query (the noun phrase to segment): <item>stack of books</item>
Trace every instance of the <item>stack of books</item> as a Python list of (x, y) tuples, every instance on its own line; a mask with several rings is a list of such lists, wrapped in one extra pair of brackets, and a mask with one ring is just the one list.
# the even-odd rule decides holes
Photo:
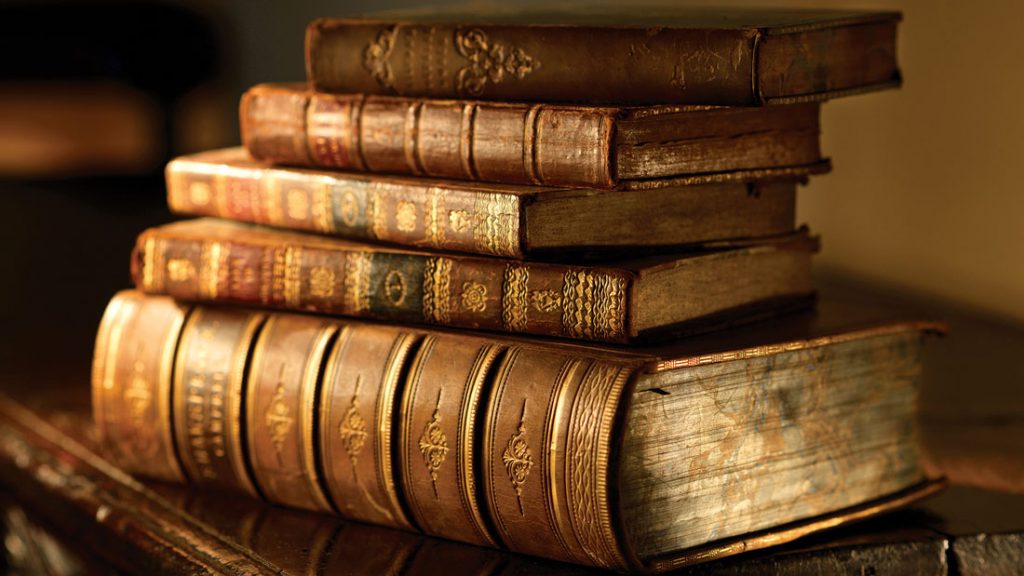
[(904, 504), (937, 489), (923, 469), (912, 431), (922, 343), (941, 323), (887, 319), (874, 309), (814, 306), (810, 262), (818, 241), (795, 223), (795, 193), (799, 182), (830, 167), (819, 151), (819, 100), (898, 84), (895, 13), (653, 11), (620, 19), (604, 13), (467, 16), (433, 13), (412, 19), (316, 20), (307, 31), (308, 85), (261, 85), (248, 90), (241, 103), (243, 149), (213, 151), (175, 160), (167, 168), (168, 201), (175, 213), (208, 216), (147, 230), (139, 236), (131, 266), (136, 289), (115, 296), (98, 331), (93, 382), (95, 419), (114, 462), (145, 476), (245, 493), (270, 502), (530, 555), (618, 570), (664, 570), (768, 546)]

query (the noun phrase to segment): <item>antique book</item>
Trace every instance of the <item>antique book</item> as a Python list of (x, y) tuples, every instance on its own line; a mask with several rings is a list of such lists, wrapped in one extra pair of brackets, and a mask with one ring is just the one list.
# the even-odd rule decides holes
[(263, 84), (243, 94), (240, 109), (243, 144), (255, 158), (274, 163), (521, 184), (627, 189), (675, 186), (710, 180), (732, 180), (779, 174), (806, 174), (828, 170), (828, 163), (821, 158), (819, 143), (819, 104), (811, 103), (766, 108), (693, 106), (608, 107), (509, 102), (464, 101), (318, 93), (300, 85)]
[[(612, 569), (660, 571), (773, 545), (910, 502), (937, 489), (924, 469), (913, 426), (925, 336), (944, 329), (935, 322), (887, 320), (872, 310), (833, 308), (657, 348), (617, 348), (333, 320), (325, 317), (200, 306), (126, 290), (114, 298), (102, 322), (96, 346), (93, 385), (95, 422), (113, 460), (135, 474), (255, 493), (269, 501), (514, 552)], [(240, 446), (245, 466), (235, 467), (234, 447)], [(177, 456), (180, 466), (168, 467), (165, 455)]]
[[(555, 336), (596, 341), (621, 342), (663, 339), (673, 334), (697, 331), (805, 306), (813, 294), (809, 265), (818, 242), (804, 231), (754, 244), (722, 245), (718, 250), (667, 255), (589, 265), (520, 261), (398, 249), (274, 230), (215, 219), (195, 219), (152, 228), (139, 235), (132, 259), (132, 274), (136, 287), (148, 293), (169, 295), (186, 300), (231, 303), (377, 319)], [(400, 204), (395, 217), (400, 223), (405, 216)]]
[(478, 6), (375, 14), (365, 18), (317, 20), (307, 28), (306, 59), (308, 80), (316, 91), (444, 98), (468, 98), (538, 102), (575, 101), (632, 104), (760, 105), (818, 100), (899, 85), (900, 78), (896, 57), (896, 31), (900, 13), (814, 10), (724, 10), (720, 8), (682, 8), (670, 5), (592, 5), (565, 8), (550, 4), (527, 7)]
[(724, 240), (782, 235), (794, 231), (796, 178), (747, 182), (711, 182), (630, 193), (603, 190), (474, 183), (269, 166), (252, 160), (242, 148), (231, 148), (181, 157), (169, 163), (166, 172), (168, 204), (178, 214), (209, 216), (354, 239), (385, 242), (411, 247), (517, 258), (562, 254), (606, 256), (615, 252), (663, 249)]

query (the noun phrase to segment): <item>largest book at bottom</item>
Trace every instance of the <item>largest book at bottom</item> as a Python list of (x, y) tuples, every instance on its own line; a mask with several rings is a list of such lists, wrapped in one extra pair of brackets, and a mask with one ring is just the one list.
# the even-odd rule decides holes
[(803, 316), (659, 348), (627, 349), (485, 336), (335, 320), (323, 317), (187, 305), (126, 291), (114, 298), (99, 329), (93, 375), (94, 414), (112, 458), (128, 470), (154, 477), (244, 491), (270, 501), (482, 545), (616, 570), (661, 570), (771, 545), (910, 501), (931, 489), (914, 442), (913, 422), (924, 334), (943, 330), (935, 323), (879, 320), (871, 311)]

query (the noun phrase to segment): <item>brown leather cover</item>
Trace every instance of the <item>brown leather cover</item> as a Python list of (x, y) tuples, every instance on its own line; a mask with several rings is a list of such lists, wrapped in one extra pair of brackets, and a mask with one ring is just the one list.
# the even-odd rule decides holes
[(395, 480), (396, 458), (393, 452), (394, 424), (399, 416), (396, 412), (404, 368), (419, 338), (416, 334), (370, 325), (343, 326), (327, 360), (320, 395), (320, 456), (329, 495), (339, 513), (349, 518), (406, 529), (413, 528), (402, 506)]
[(496, 540), (487, 527), (478, 499), (477, 465), (475, 459), (477, 438), (482, 423), (483, 395), (491, 367), (504, 348), (486, 340), (444, 338), (430, 335), (422, 343), (410, 367), (401, 404), (398, 432), (398, 453), (407, 503), (418, 525), (425, 533), (483, 545), (496, 545)]
[(899, 13), (842, 12), (822, 10), (715, 10), (629, 4), (596, 6), (570, 12), (549, 6), (504, 12), (499, 9), (461, 14), (436, 10), (380, 16), (375, 19), (315, 20), (307, 30), (307, 77), (315, 89), (328, 92), (537, 101), (581, 101), (626, 104), (672, 103), (677, 104), (752, 105), (820, 99), (897, 85), (900, 81), (894, 45)]
[(101, 442), (112, 458), (140, 474), (164, 480), (183, 481), (184, 477), (178, 457), (175, 453), (171, 419), (172, 370), (179, 336), (190, 307), (177, 304), (167, 299), (147, 298), (136, 292), (121, 292), (111, 301), (104, 314), (96, 339), (92, 375), (93, 410)]
[[(779, 265), (770, 272), (782, 279), (793, 297), (810, 294), (809, 267), (813, 244), (800, 234), (768, 244), (738, 247), (708, 254), (696, 253), (595, 266), (516, 262), (499, 259), (407, 251), (275, 231), (203, 218), (149, 229), (138, 237), (132, 268), (136, 286), (149, 294), (166, 294), (185, 300), (234, 303), (387, 320), (557, 336), (594, 341), (625, 342), (706, 319), (706, 309), (724, 313), (745, 308), (772, 308), (766, 295), (745, 290), (749, 280), (732, 278), (740, 269), (774, 260)], [(692, 275), (673, 284), (660, 284), (658, 279), (673, 271)], [(684, 303), (676, 295), (693, 292)], [(803, 258), (787, 259), (787, 254), (801, 254)], [(714, 293), (702, 288), (714, 284)]]
[(241, 424), (244, 414), (242, 402), (246, 363), (255, 337), (267, 317), (242, 311), (211, 309), (202, 309), (193, 311), (184, 326), (177, 347), (172, 397), (175, 440), (184, 470), (190, 481), (197, 484), (244, 491), (252, 496), (258, 495), (245, 463)]
[(608, 479), (614, 477), (613, 460), (616, 418), (629, 396), (627, 385), (635, 370), (627, 365), (597, 361), (576, 355), (514, 347), (504, 356), (490, 390), (482, 441), (483, 492), (503, 544), (515, 551), (625, 571), (630, 565), (617, 539), (614, 498)]
[[(390, 412), (398, 421), (395, 441), (387, 442), (387, 430), (366, 428), (364, 447), (378, 441), (391, 448), (395, 467), (389, 472), (376, 465), (377, 475), (391, 475), (399, 506), (426, 532), (472, 543), (494, 543), (513, 551), (584, 564), (624, 570), (643, 567), (621, 535), (616, 467), (623, 423), (636, 379), (655, 372), (820, 347), (886, 334), (944, 329), (937, 323), (896, 321), (872, 311), (840, 309), (840, 315), (795, 317), (717, 340), (699, 339), (661, 348), (631, 349), (520, 339), (492, 339), (470, 334), (410, 330), (406, 327), (335, 322), (306, 315), (272, 314), (249, 355), (246, 413), (247, 451), (261, 494), (269, 501), (309, 508), (330, 509), (323, 495), (318, 496), (318, 469), (352, 472), (350, 467), (327, 464), (365, 455), (345, 448), (360, 427), (349, 414), (365, 414), (375, 395), (377, 424)], [(146, 332), (125, 331), (121, 346), (130, 349), (160, 349), (175, 357), (182, 310), (170, 300), (125, 291), (114, 298), (114, 312), (130, 302), (147, 322)], [(665, 569), (779, 543), (839, 523), (842, 518), (822, 517), (653, 559), (648, 568)], [(288, 530), (288, 517), (270, 533), (258, 524), (243, 530), (254, 543), (282, 529), (297, 542), (327, 540), (304, 531), (321, 530), (306, 523), (301, 532)], [(341, 419), (316, 417), (310, 396), (319, 389), (332, 394), (321, 398), (347, 407)], [(124, 450), (111, 452), (116, 462), (139, 474), (167, 474)], [(372, 391), (382, 366), (397, 375), (401, 398)], [(135, 391), (170, 399), (171, 391), (154, 379), (139, 381)], [(228, 350), (247, 338), (244, 330), (218, 332)], [(857, 518), (876, 513), (886, 507), (873, 504), (846, 512)], [(112, 414), (101, 404), (93, 406), (98, 420), (110, 426)], [(343, 438), (339, 446), (311, 441), (331, 435)], [(105, 379), (94, 379), (94, 395), (103, 398)], [(350, 507), (367, 520), (369, 501)], [(353, 386), (343, 391), (323, 384), (329, 380)], [(201, 317), (212, 318), (215, 308), (196, 307)], [(170, 431), (176, 424), (166, 412), (160, 421)], [(117, 365), (135, 363), (135, 357), (118, 357)], [(103, 323), (100, 339), (109, 337), (110, 322)], [(343, 497), (359, 497), (351, 488), (342, 487)], [(920, 490), (896, 495), (902, 503)], [(423, 341), (413, 353), (410, 338)], [(138, 430), (130, 414), (119, 415)], [(347, 509), (342, 499), (336, 509), (343, 514)], [(360, 391), (352, 401), (355, 382)]]
[(818, 105), (810, 104), (769, 108), (674, 107), (624, 108), (440, 100), (317, 93), (298, 85), (261, 84), (243, 94), (240, 110), (243, 144), (258, 161), (397, 174), (521, 184), (604, 188), (633, 188), (640, 179), (645, 187), (679, 185), (691, 178), (709, 174), (737, 180), (751, 170), (813, 172), (822, 164), (818, 141)]
[(255, 483), (262, 495), (271, 501), (306, 509), (328, 511), (331, 507), (322, 489), (317, 467), (315, 417), (316, 397), (324, 358), (338, 329), (337, 325), (325, 319), (307, 316), (274, 316), (267, 320), (251, 352), (245, 406), (246, 444), (251, 462)]
[[(360, 240), (383, 241), (404, 246), (519, 258), (540, 252), (579, 253), (598, 250), (680, 246), (729, 238), (753, 238), (786, 233), (794, 228), (795, 174), (787, 174), (785, 179), (748, 182), (721, 181), (658, 189), (639, 194), (517, 185), (490, 184), (279, 167), (256, 162), (241, 147), (205, 152), (176, 159), (167, 166), (167, 198), (172, 212), (215, 217)], [(614, 235), (605, 230), (604, 223), (615, 225)]]

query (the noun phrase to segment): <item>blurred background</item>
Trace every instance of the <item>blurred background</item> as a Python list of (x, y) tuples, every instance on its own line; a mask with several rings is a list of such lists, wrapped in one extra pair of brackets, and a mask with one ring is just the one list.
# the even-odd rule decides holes
[[(60, 356), (87, 368), (92, 334), (110, 294), (129, 285), (126, 264), (134, 236), (143, 227), (171, 219), (164, 205), (161, 170), (173, 155), (238, 143), (236, 102), (243, 89), (258, 82), (303, 80), (303, 28), (313, 18), (422, 5), (410, 1), (228, 0), (141, 2), (14, 2), (0, 1), (0, 216), (4, 339), (32, 339), (68, 349)], [(841, 2), (848, 7), (902, 10), (905, 18), (899, 33), (899, 55), (905, 78), (904, 88), (827, 102), (823, 114), (823, 147), (834, 162), (834, 173), (814, 179), (799, 195), (799, 217), (824, 238), (818, 269), (978, 312), (1002, 323), (1024, 323), (1024, 195), (1015, 169), (1024, 161), (1024, 64), (1018, 43), (1018, 24), (1024, 20), (1024, 3), (1010, 2), (895, 1)], [(821, 2), (742, 0), (718, 5), (821, 7)], [(26, 361), (22, 346), (5, 348), (4, 366)]]

